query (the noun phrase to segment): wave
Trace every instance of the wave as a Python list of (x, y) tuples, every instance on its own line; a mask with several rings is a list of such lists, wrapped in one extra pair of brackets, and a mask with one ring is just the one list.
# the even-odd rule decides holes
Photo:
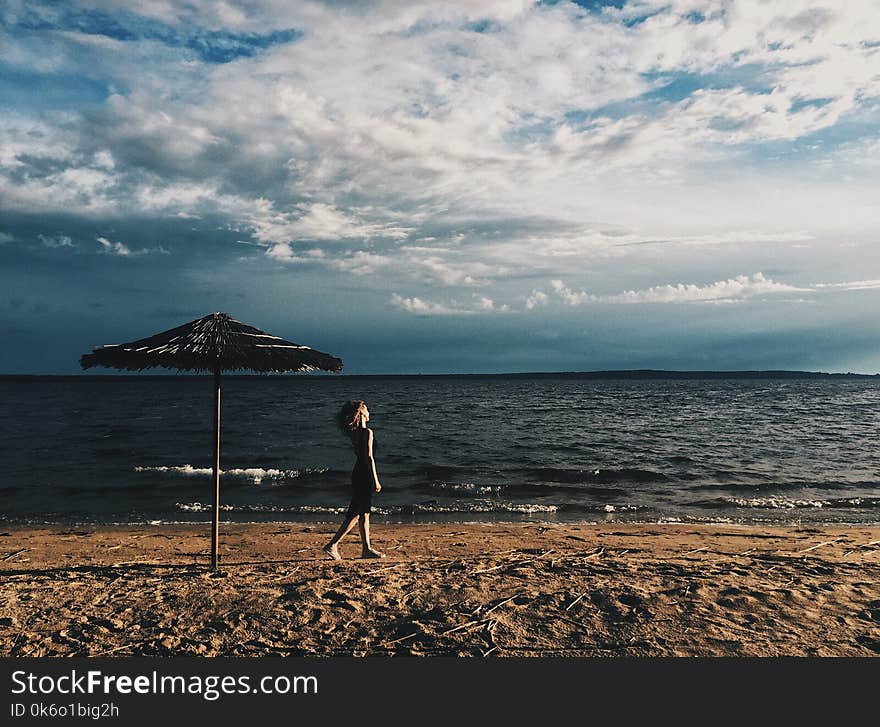
[(880, 507), (880, 498), (872, 497), (864, 497), (821, 499), (782, 498), (766, 497), (743, 498), (731, 497), (700, 503), (710, 507), (721, 506), (744, 508), (773, 509), (809, 509), (832, 508), (871, 508)]
[(815, 481), (791, 480), (793, 481), (770, 482), (766, 481), (747, 483), (749, 482), (729, 483), (704, 483), (687, 486), (687, 489), (694, 491), (704, 490), (719, 491), (748, 492), (773, 490), (820, 489), (832, 490), (857, 488), (862, 489), (875, 489), (880, 486), (880, 482), (874, 481), (841, 481), (837, 480), (821, 481)]
[(445, 492), (452, 492), (458, 494), (470, 494), (477, 495), (496, 494), (501, 492), (503, 486), (497, 485), (480, 485), (470, 482), (438, 482), (428, 484), (427, 489), (432, 490), (437, 490)]
[(637, 468), (603, 469), (605, 468), (575, 469), (551, 467), (537, 467), (520, 470), (533, 478), (541, 481), (571, 483), (583, 483), (598, 482), (603, 483), (626, 482), (664, 482), (669, 480), (668, 476), (660, 472)]
[[(221, 469), (221, 476), (242, 478), (250, 481), (254, 484), (261, 484), (264, 479), (276, 481), (280, 480), (299, 479), (306, 477), (325, 474), (330, 472), (330, 468), (310, 468), (285, 470), (270, 468), (239, 468)], [(189, 476), (207, 476), (213, 473), (213, 468), (195, 467), (189, 464), (169, 466), (136, 466), (133, 471), (140, 472), (154, 472), (166, 474)]]
[[(346, 507), (333, 507), (312, 505), (290, 506), (274, 505), (254, 503), (255, 504), (220, 504), (219, 510), (225, 512), (249, 512), (284, 513), (341, 514), (346, 511)], [(213, 505), (198, 502), (190, 503), (175, 503), (176, 508), (180, 511), (187, 512), (209, 512), (213, 511)]]
[[(642, 508), (632, 504), (585, 506), (587, 505), (562, 505), (537, 503), (487, 502), (442, 504), (433, 502), (383, 507), (374, 507), (372, 512), (382, 515), (448, 514), (505, 513), (529, 514), (534, 513), (553, 513), (573, 510), (585, 512), (601, 512), (605, 513), (635, 511)], [(340, 515), (347, 511), (345, 507), (335, 507), (311, 505), (280, 505), (256, 503), (243, 503), (241, 504), (222, 504), (219, 509), (224, 512), (258, 513), (317, 514)], [(176, 503), (176, 508), (183, 512), (211, 512), (213, 508), (211, 504), (196, 502), (189, 503)]]

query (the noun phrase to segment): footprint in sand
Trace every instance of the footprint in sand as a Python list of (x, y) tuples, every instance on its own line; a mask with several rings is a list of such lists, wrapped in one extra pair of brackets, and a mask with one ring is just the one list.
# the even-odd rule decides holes
[(880, 653), (880, 640), (867, 635), (860, 635), (856, 637), (856, 641), (863, 646), (876, 653)]
[(361, 611), (362, 609), (359, 605), (350, 601), (347, 595), (337, 590), (331, 590), (323, 593), (320, 598), (333, 602), (336, 607), (345, 608), (352, 611)]

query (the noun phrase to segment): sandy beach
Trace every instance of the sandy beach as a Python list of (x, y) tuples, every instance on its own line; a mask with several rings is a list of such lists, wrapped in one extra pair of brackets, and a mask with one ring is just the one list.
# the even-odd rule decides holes
[(203, 525), (6, 527), (0, 534), (0, 650), (3, 656), (218, 655), (436, 655), (489, 656), (868, 656), (880, 654), (880, 526), (826, 527), (774, 527), (661, 524), (517, 524), (375, 525), (374, 544), (388, 555), (383, 560), (361, 560), (357, 537), (342, 542), (343, 562), (326, 560), (319, 549), (334, 527), (320, 524), (225, 525), (221, 543), (222, 571), (212, 574), (205, 567), (208, 529)]

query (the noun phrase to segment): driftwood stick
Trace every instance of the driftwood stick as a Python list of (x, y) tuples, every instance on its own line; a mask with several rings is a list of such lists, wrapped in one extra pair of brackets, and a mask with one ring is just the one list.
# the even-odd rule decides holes
[(709, 550), (708, 546), (704, 546), (706, 547), (697, 548), (697, 549), (690, 550), (681, 554), (683, 556), (689, 555), (695, 553)]
[(489, 622), (492, 619), (480, 619), (470, 621), (448, 630), (440, 633), (442, 634), (439, 635), (443, 636), (459, 631), (466, 628), (482, 625)]
[[(105, 650), (94, 655), (90, 655), (92, 658), (106, 655), (128, 648), (135, 646), (136, 644), (127, 643), (111, 649)], [(148, 642), (143, 642), (139, 645), (141, 645)]]
[(403, 563), (397, 563), (387, 567), (365, 572), (364, 575), (372, 575), (384, 572), (399, 567)]
[(522, 595), (518, 593), (498, 603), (490, 608), (484, 612), (484, 615), (487, 615), (495, 610), (508, 603), (512, 601), (520, 595)]
[(586, 591), (580, 595), (565, 608), (565, 612), (569, 610), (579, 602), (587, 595), (588, 591)]
[(825, 546), (839, 542), (842, 539), (838, 538), (833, 540), (820, 543), (797, 552), (799, 554), (805, 553), (819, 548)]
[(387, 647), (393, 645), (414, 637), (418, 635), (421, 632), (417, 631), (412, 633), (391, 641), (385, 642), (380, 646)]
[(485, 569), (474, 571), (474, 575), (489, 572), (503, 568), (524, 564), (538, 560), (554, 552), (555, 550), (551, 549), (533, 558), (522, 559), (504, 563)]
[(26, 552), (31, 549), (26, 547), (17, 550), (9, 554), (2, 559), (4, 562), (9, 560), (22, 553)]

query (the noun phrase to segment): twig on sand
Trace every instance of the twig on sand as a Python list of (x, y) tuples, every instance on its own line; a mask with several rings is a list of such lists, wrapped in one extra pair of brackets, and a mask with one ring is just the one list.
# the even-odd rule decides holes
[(755, 552), (755, 548), (751, 548), (736, 554), (737, 557), (744, 556), (752, 553)]
[(498, 646), (496, 645), (491, 648), (482, 654), (482, 657), (486, 657), (497, 650)]
[(870, 548), (874, 546), (880, 545), (880, 540), (876, 540), (863, 544), (859, 544), (855, 548), (844, 553), (843, 556), (845, 558), (854, 553), (860, 548)]
[[(98, 657), (106, 655), (122, 650), (122, 649), (134, 647), (136, 644), (127, 643), (120, 646), (90, 655), (90, 657)], [(146, 643), (148, 642), (141, 642)], [(143, 645), (139, 644), (137, 645)]]
[(401, 642), (416, 636), (422, 632), (416, 631), (394, 640), (385, 642), (379, 645), (383, 647), (387, 647)]
[(497, 565), (490, 568), (478, 570), (474, 571), (474, 575), (487, 573), (506, 567), (511, 564), (507, 563), (504, 563)]
[(281, 574), (272, 579), (270, 579), (274, 582), (289, 577), (294, 574), (299, 570), (301, 566), (297, 566), (292, 569)]
[(503, 568), (524, 564), (538, 560), (554, 552), (556, 552), (552, 549), (551, 549), (538, 556), (531, 558), (516, 560), (499, 564), (490, 568), (474, 571), (474, 575), (490, 572)]
[(493, 606), (484, 612), (484, 615), (487, 615), (495, 610), (508, 603), (512, 601), (516, 598), (522, 594), (518, 593), (502, 601)]
[(805, 553), (819, 548), (825, 546), (839, 542), (842, 538), (838, 538), (833, 540), (823, 542), (807, 548), (796, 553), (799, 554)]
[(580, 595), (565, 608), (565, 612), (569, 610), (579, 602), (587, 595), (588, 591), (586, 591)]
[(17, 550), (5, 556), (2, 560), (4, 562), (9, 560), (20, 554), (21, 554), (30, 550), (31, 549), (26, 547)]
[(479, 619), (470, 621), (448, 630), (440, 633), (442, 634), (439, 635), (443, 636), (468, 628), (483, 625), (487, 623), (493, 619)]
[(683, 556), (689, 555), (695, 553), (709, 550), (708, 546), (690, 550), (681, 554)]
[(372, 575), (384, 572), (399, 567), (403, 563), (398, 563), (382, 568), (365, 572), (364, 575)]

